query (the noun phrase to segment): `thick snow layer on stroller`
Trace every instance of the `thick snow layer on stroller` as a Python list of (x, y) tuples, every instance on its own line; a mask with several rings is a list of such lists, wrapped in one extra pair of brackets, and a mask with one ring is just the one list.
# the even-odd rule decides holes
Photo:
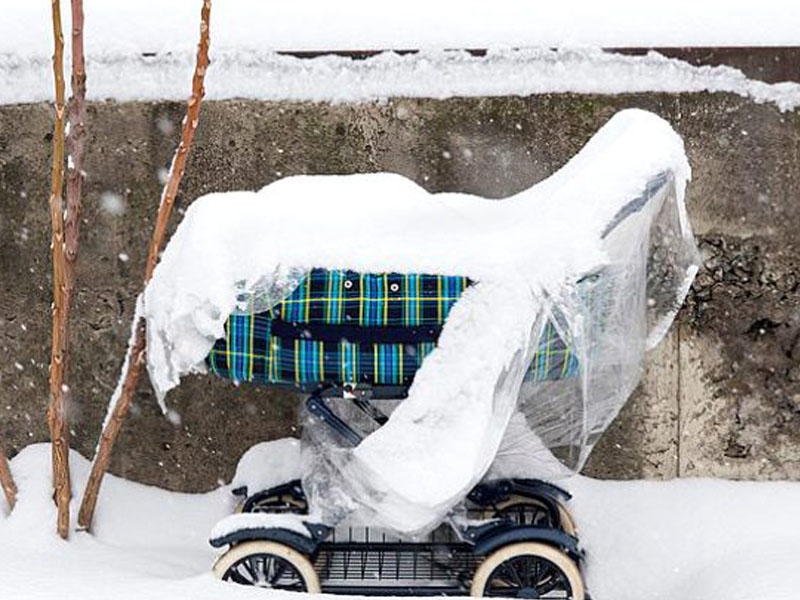
[[(629, 110), (615, 115), (566, 166), (545, 181), (500, 202), (462, 194), (431, 194), (399, 175), (306, 176), (283, 179), (256, 192), (212, 194), (194, 201), (164, 254), (143, 299), (148, 331), (148, 370), (160, 399), (188, 372), (205, 371), (205, 360), (232, 313), (264, 310), (285, 298), (312, 269), (349, 270), (362, 273), (426, 273), (470, 278), (471, 283), (450, 310), (435, 347), (416, 372), (406, 399), (395, 409), (388, 422), (353, 449), (329, 446), (323, 459), (308, 460), (307, 475), (313, 507), (334, 520), (347, 513), (362, 513), (368, 522), (410, 534), (433, 528), (490, 469), (514, 470), (515, 448), (536, 449), (545, 477), (581, 467), (598, 436), (618, 412), (639, 379), (644, 350), (659, 341), (681, 303), (696, 271), (696, 251), (684, 207), (684, 189), (690, 174), (681, 139), (665, 121), (645, 111)], [(554, 327), (578, 360), (577, 376), (552, 379), (527, 377), (545, 327)], [(519, 437), (530, 436), (531, 443), (521, 445)]]

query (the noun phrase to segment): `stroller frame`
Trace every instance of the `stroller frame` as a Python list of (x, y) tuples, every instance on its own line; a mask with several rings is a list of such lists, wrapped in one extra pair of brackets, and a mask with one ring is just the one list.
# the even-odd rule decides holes
[[(421, 540), (405, 540), (373, 526), (329, 525), (303, 520), (308, 535), (280, 527), (246, 527), (209, 540), (214, 547), (230, 547), (214, 568), (221, 579), (283, 589), (343, 594), (376, 595), (499, 595), (488, 588), (499, 585), (501, 595), (550, 598), (584, 598), (583, 585), (578, 568), (584, 554), (578, 544), (574, 522), (565, 505), (571, 494), (556, 486), (536, 479), (500, 479), (480, 483), (471, 490), (465, 501), (467, 520), (449, 519)], [(326, 400), (332, 398), (346, 398), (380, 427), (388, 418), (371, 400), (404, 398), (408, 390), (400, 386), (370, 387), (348, 385), (318, 388), (304, 402), (309, 413), (322, 421), (348, 445), (356, 446), (364, 437), (335, 413)], [(300, 480), (295, 480), (264, 490), (234, 489), (242, 513), (307, 514), (307, 499)], [(540, 581), (514, 583), (513, 577), (496, 573), (523, 556), (529, 561), (541, 561), (536, 568)], [(482, 566), (510, 549), (521, 551), (482, 576), (482, 588), (476, 589)], [(261, 581), (276, 573), (275, 581)], [(276, 556), (277, 565), (269, 562), (269, 556)]]

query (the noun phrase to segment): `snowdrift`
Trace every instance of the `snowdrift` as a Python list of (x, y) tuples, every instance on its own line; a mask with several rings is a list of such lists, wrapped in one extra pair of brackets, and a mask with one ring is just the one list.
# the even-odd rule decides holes
[[(413, 535), (434, 527), (491, 466), (517, 408), (526, 426), (510, 428), (540, 440), (545, 464), (557, 465), (553, 454), (573, 470), (581, 467), (598, 436), (615, 416), (639, 379), (644, 348), (656, 344), (668, 327), (696, 272), (697, 255), (684, 206), (684, 189), (691, 174), (680, 137), (659, 117), (637, 109), (616, 114), (565, 167), (544, 181), (499, 203), (464, 194), (431, 194), (399, 175), (303, 176), (283, 179), (258, 191), (211, 194), (195, 200), (169, 244), (143, 297), (148, 336), (148, 371), (160, 400), (187, 373), (205, 371), (204, 361), (232, 311), (275, 302), (292, 290), (299, 278), (313, 268), (346, 269), (362, 272), (432, 273), (467, 277), (473, 282), (452, 309), (434, 351), (425, 359), (407, 395), (388, 422), (353, 449), (331, 448), (323, 463), (312, 461), (306, 471), (313, 506), (334, 521), (346, 513), (362, 511), (372, 523)], [(537, 342), (550, 323), (580, 361), (579, 376), (555, 382), (526, 377)]]
[[(685, 600), (753, 599), (794, 600), (800, 587), (800, 482), (737, 482), (703, 479), (688, 479), (665, 482), (615, 482), (576, 477), (564, 483), (575, 496), (570, 507), (577, 520), (587, 554), (585, 575), (593, 598), (600, 600)], [(215, 555), (206, 538), (213, 523), (233, 511), (229, 485), (205, 494), (183, 494), (130, 482), (109, 474), (104, 482), (93, 535), (75, 532), (66, 544), (55, 534), (55, 509), (51, 496), (49, 444), (29, 445), (10, 461), (19, 489), (18, 503), (10, 515), (0, 493), (0, 570), (3, 598), (108, 600), (109, 596), (121, 600), (227, 599), (276, 597), (277, 593), (215, 581), (210, 571)], [(70, 457), (75, 489), (83, 488), (90, 463), (73, 451)], [(306, 600), (312, 597), (296, 593), (294, 600)], [(76, 514), (78, 497), (71, 508)], [(355, 597), (335, 596), (341, 600)]]

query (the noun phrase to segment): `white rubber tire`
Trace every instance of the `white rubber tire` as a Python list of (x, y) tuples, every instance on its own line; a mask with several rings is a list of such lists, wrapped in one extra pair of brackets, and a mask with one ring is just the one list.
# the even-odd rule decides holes
[(491, 554), (482, 562), (475, 572), (470, 591), (471, 597), (483, 597), (484, 590), (490, 575), (503, 562), (517, 556), (533, 555), (545, 558), (557, 566), (566, 577), (572, 589), (572, 600), (585, 600), (585, 588), (581, 574), (575, 562), (564, 553), (556, 548), (543, 543), (533, 542), (523, 542), (505, 546)]
[(288, 546), (277, 542), (261, 540), (240, 543), (232, 547), (215, 562), (213, 569), (215, 576), (221, 580), (225, 574), (235, 563), (249, 555), (256, 554), (271, 554), (279, 557), (291, 563), (304, 580), (308, 593), (319, 593), (321, 590), (318, 576), (311, 562), (301, 553)]

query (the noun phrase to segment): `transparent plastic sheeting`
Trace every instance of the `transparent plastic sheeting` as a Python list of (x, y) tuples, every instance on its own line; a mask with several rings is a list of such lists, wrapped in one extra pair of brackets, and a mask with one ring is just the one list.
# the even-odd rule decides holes
[[(538, 290), (537, 297), (544, 298), (525, 347), (519, 348), (497, 382), (492, 405), (507, 424), (500, 447), (484, 477), (535, 477), (553, 480), (569, 476), (582, 468), (597, 440), (620, 410), (640, 379), (645, 351), (660, 341), (681, 305), (697, 270), (698, 252), (676, 192), (674, 176), (667, 171), (654, 176), (640, 196), (631, 199), (604, 228), (601, 245), (607, 259), (594, 270), (566, 283), (558, 290)], [(327, 523), (336, 523), (343, 519), (392, 529), (404, 522), (402, 533), (413, 537), (425, 533), (446, 518), (464, 518), (463, 501), (434, 515), (438, 507), (419, 506), (380, 487), (375, 479), (353, 477), (351, 449), (342, 445), (341, 438), (322, 422), (307, 413), (304, 423), (304, 483), (314, 513)], [(527, 368), (547, 321), (553, 323), (579, 361), (578, 376), (538, 382)], [(344, 420), (368, 435), (376, 426), (344, 399), (334, 407)]]
[(602, 243), (608, 261), (595, 271), (564, 287), (562, 297), (554, 301), (550, 309), (562, 336), (577, 353), (581, 365), (579, 377), (552, 381), (523, 380), (517, 406), (518, 416), (509, 428), (490, 472), (496, 476), (534, 476), (552, 479), (571, 474), (583, 467), (595, 443), (618, 413), (638, 383), (642, 373), (645, 350), (654, 347), (665, 334), (684, 299), (698, 268), (699, 255), (671, 174), (664, 173), (651, 180), (642, 196), (631, 201), (605, 230)]
[[(425, 534), (440, 524), (446, 516), (464, 518), (461, 502), (476, 481), (471, 481), (453, 503), (431, 504), (403, 495), (403, 489), (385, 484), (382, 478), (383, 473), (365, 471), (349, 447), (342, 444), (342, 439), (320, 419), (306, 412), (304, 418), (303, 483), (313, 514), (318, 516), (325, 524), (334, 524), (346, 519), (348, 523), (375, 526), (412, 538)], [(491, 448), (491, 453), (478, 450), (487, 463), (479, 472), (484, 473), (489, 466), (516, 404), (518, 393), (544, 323), (540, 314), (527, 336), (532, 342), (515, 350), (494, 387), (492, 398), (492, 412), (489, 421), (481, 424), (486, 436), (482, 445)], [(349, 425), (365, 433), (375, 432), (376, 426), (346, 399), (340, 399), (335, 409)], [(437, 460), (436, 447), (429, 445), (430, 461)], [(424, 473), (419, 471), (419, 485), (425, 486)], [(380, 408), (388, 413), (386, 404), (381, 401)]]

